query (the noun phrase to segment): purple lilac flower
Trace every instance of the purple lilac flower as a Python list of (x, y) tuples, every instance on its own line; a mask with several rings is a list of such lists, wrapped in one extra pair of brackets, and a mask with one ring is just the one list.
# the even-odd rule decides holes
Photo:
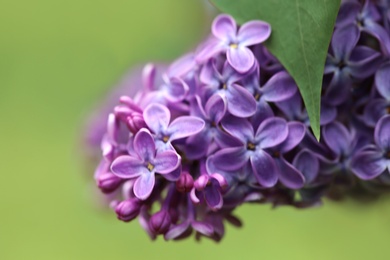
[(369, 145), (365, 147), (354, 156), (351, 163), (352, 165), (352, 170), (360, 179), (367, 180), (372, 179), (382, 174), (389, 174), (390, 166), (390, 116), (385, 116), (380, 119), (375, 128), (374, 139), (375, 137), (375, 145)]
[(390, 62), (386, 62), (380, 67), (376, 73), (375, 78), (375, 83), (376, 89), (379, 93), (380, 97), (370, 100), (365, 108), (364, 113), (364, 121), (367, 125), (374, 128), (376, 124), (381, 117), (387, 114), (390, 114)]
[(223, 121), (222, 124), (223, 128), (230, 134), (240, 140), (240, 146), (222, 149), (208, 158), (207, 165), (212, 163), (222, 170), (237, 170), (244, 166), (249, 160), (251, 164), (253, 172), (260, 184), (265, 187), (271, 187), (275, 185), (278, 179), (276, 165), (273, 158), (267, 152), (265, 149), (274, 147), (283, 142), (288, 137), (288, 127), (286, 121), (280, 118), (270, 118), (263, 121), (259, 126), (255, 134), (253, 127), (248, 121), (237, 118), (230, 117)]
[(144, 200), (148, 198), (152, 191), (155, 181), (155, 172), (163, 175), (171, 172), (178, 168), (180, 163), (180, 156), (173, 151), (170, 151), (156, 152), (156, 146), (153, 138), (147, 129), (142, 129), (135, 135), (133, 145), (134, 151), (129, 152), (130, 155), (124, 155), (120, 156), (114, 160), (111, 166), (112, 172), (117, 176), (124, 179), (131, 178), (136, 178), (134, 185), (134, 193), (138, 199)]
[(366, 46), (356, 46), (359, 39), (359, 29), (350, 24), (336, 29), (333, 35), (331, 44), (333, 55), (328, 55), (327, 63), (324, 74), (333, 73), (332, 80), (325, 90), (325, 98), (327, 103), (336, 106), (341, 104), (347, 100), (353, 83), (353, 79), (363, 79), (372, 75), (380, 64), (381, 60), (381, 56), (380, 53)]
[(382, 18), (377, 6), (370, 0), (365, 0), (363, 5), (356, 0), (351, 0), (353, 1), (346, 2), (341, 5), (336, 24), (337, 27), (342, 27), (348, 25), (352, 25), (357, 28), (360, 36), (360, 32), (364, 32), (369, 34), (376, 38), (379, 42), (382, 50), (386, 55), (390, 54), (390, 38), (389, 34), (379, 23)]
[(171, 115), (169, 109), (162, 105), (158, 104), (150, 104), (144, 111), (143, 115), (145, 122), (149, 128), (155, 135), (157, 149), (161, 150), (174, 149), (170, 143), (175, 140), (184, 138), (195, 134), (201, 131), (205, 124), (202, 119), (190, 116), (184, 116), (177, 118), (171, 122), (170, 121)]
[[(128, 80), (95, 114), (88, 127), (87, 140), (95, 156), (99, 155), (94, 179), (109, 206), (115, 210), (118, 219), (127, 222), (137, 219), (152, 240), (161, 235), (167, 240), (185, 239), (194, 233), (196, 240), (206, 237), (219, 242), (224, 235), (226, 222), (238, 227), (242, 222), (233, 215), (236, 208), (247, 202), (304, 208), (319, 206), (324, 197), (333, 199), (356, 194), (379, 194), (390, 190), (390, 114), (389, 18), (390, 6), (385, 0), (371, 1), (343, 1), (332, 40), (324, 73), (320, 120), (322, 139), (318, 142), (311, 131), (307, 114), (302, 99), (293, 80), (280, 63), (262, 44), (270, 35), (270, 26), (265, 22), (251, 21), (239, 27), (229, 15), (219, 15), (212, 25), (212, 35), (194, 51), (184, 55), (167, 66), (148, 64), (136, 73), (134, 80)], [(99, 144), (101, 151), (95, 152)]]
[[(234, 143), (234, 140), (232, 139), (223, 131), (218, 126), (226, 113), (226, 101), (219, 95), (213, 95), (207, 102), (204, 108), (203, 107), (201, 99), (197, 97), (191, 106), (191, 115), (201, 118), (206, 122), (205, 126), (201, 132), (188, 138), (184, 149), (186, 153), (187, 158), (192, 159), (199, 159), (216, 151), (219, 147), (229, 146)], [(204, 146), (205, 143), (209, 145)]]
[(214, 37), (210, 41), (197, 55), (197, 60), (201, 62), (205, 61), (221, 52), (226, 52), (227, 59), (230, 65), (236, 70), (241, 73), (244, 73), (250, 70), (254, 64), (255, 58), (248, 46), (250, 46), (264, 42), (270, 36), (271, 28), (268, 23), (261, 21), (253, 21), (243, 24), (237, 32), (237, 24), (232, 17), (228, 15), (219, 15), (214, 21), (212, 25), (212, 32)]
[(247, 77), (247, 80), (244, 85), (251, 89), (256, 101), (257, 105), (256, 113), (251, 117), (251, 122), (256, 129), (262, 121), (267, 118), (274, 116), (273, 110), (272, 110), (268, 102), (279, 102), (284, 101), (289, 99), (297, 92), (297, 88), (294, 81), (286, 71), (282, 71), (275, 73), (261, 88), (260, 83), (260, 73), (258, 68), (251, 76)]
[(302, 141), (304, 137), (306, 132), (306, 128), (304, 124), (297, 122), (287, 122), (288, 134), (285, 140), (281, 143), (269, 149), (269, 151), (273, 156), (277, 166), (276, 170), (278, 178), (286, 187), (293, 189), (297, 189), (302, 188), (305, 182), (304, 175), (300, 172), (290, 163), (285, 159), (284, 154), (288, 153), (298, 145)]
[(256, 110), (256, 103), (255, 99), (248, 90), (236, 83), (246, 75), (237, 73), (227, 62), (225, 62), (220, 73), (215, 60), (211, 60), (202, 68), (200, 75), (200, 81), (204, 84), (201, 90), (204, 97), (208, 98), (213, 95), (218, 94), (226, 100), (227, 106), (227, 110), (232, 114), (238, 117), (248, 117), (253, 115)]

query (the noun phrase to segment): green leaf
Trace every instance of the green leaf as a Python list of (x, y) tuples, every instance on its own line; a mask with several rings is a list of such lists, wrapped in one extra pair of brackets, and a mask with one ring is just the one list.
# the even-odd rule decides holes
[(249, 20), (263, 20), (271, 24), (272, 32), (270, 39), (266, 43), (266, 45), (273, 55), (277, 57), (294, 79), (298, 86), (302, 96), (309, 116), (311, 127), (315, 136), (319, 141), (320, 135), (320, 103), (323, 72), (328, 48), (331, 38), (335, 22), (340, 4), (340, 0), (211, 0), (220, 10), (231, 15), (241, 24)]

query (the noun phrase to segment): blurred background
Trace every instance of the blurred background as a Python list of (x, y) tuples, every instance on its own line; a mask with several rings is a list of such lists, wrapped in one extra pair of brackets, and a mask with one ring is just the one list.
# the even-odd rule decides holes
[(220, 244), (207, 240), (196, 242), (192, 239), (180, 242), (151, 241), (136, 221), (126, 224), (117, 220), (114, 212), (105, 212), (96, 208), (90, 191), (91, 175), (83, 163), (81, 138), (83, 125), (89, 112), (111, 87), (118, 82), (131, 66), (142, 64), (148, 61), (169, 61), (193, 48), (208, 33), (212, 14), (203, 0), (145, 0), (141, 1), (125, 0), (0, 0), (0, 259), (200, 259), (244, 259), (251, 258), (274, 259), (389, 259), (390, 219), (390, 200), (381, 200), (366, 204), (349, 201), (338, 203), (328, 201), (320, 208), (301, 210), (254, 205), (241, 207), (236, 213), (244, 222), (244, 228), (236, 229), (228, 226), (226, 236)]

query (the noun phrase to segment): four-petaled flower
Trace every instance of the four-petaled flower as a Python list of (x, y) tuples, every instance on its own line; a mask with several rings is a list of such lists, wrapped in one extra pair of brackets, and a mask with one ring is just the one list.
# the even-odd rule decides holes
[(230, 171), (237, 170), (244, 166), (249, 160), (251, 163), (253, 172), (260, 184), (265, 187), (271, 187), (275, 185), (278, 179), (277, 167), (273, 158), (265, 150), (276, 146), (282, 143), (288, 136), (288, 126), (286, 120), (279, 118), (268, 118), (261, 123), (255, 133), (253, 128), (249, 121), (237, 118), (230, 117), (222, 120), (222, 125), (225, 130), (240, 141), (241, 146), (222, 149), (208, 158), (207, 163), (208, 172), (211, 172), (210, 163), (221, 170)]
[(376, 146), (368, 145), (364, 147), (358, 152), (354, 156), (351, 163), (352, 171), (360, 178), (364, 180), (372, 179), (380, 175), (386, 171), (386, 174), (390, 174), (390, 115), (381, 118), (375, 127), (374, 138)]
[(251, 21), (242, 25), (237, 32), (237, 26), (233, 18), (228, 15), (222, 14), (215, 19), (212, 25), (212, 32), (215, 38), (211, 39), (199, 52), (197, 55), (197, 60), (201, 62), (206, 60), (220, 52), (226, 52), (227, 59), (230, 65), (236, 70), (241, 73), (245, 73), (251, 69), (255, 62), (255, 57), (248, 47), (257, 44), (264, 42), (270, 36), (271, 28), (268, 23), (261, 21)]
[(145, 122), (150, 130), (155, 134), (156, 144), (158, 150), (169, 150), (167, 149), (175, 150), (172, 146), (172, 141), (184, 138), (198, 133), (204, 128), (205, 122), (201, 119), (196, 117), (190, 116), (182, 116), (177, 118), (170, 123), (171, 117), (170, 111), (165, 106), (155, 103), (145, 108), (143, 115)]
[(130, 155), (124, 155), (120, 156), (114, 160), (111, 166), (111, 171), (117, 176), (121, 178), (136, 178), (133, 189), (135, 196), (143, 201), (148, 198), (152, 191), (155, 183), (155, 174), (158, 173), (162, 175), (168, 174), (178, 168), (181, 160), (179, 155), (175, 152), (170, 150), (164, 151), (156, 151), (154, 139), (148, 130), (144, 128), (137, 133), (134, 138), (133, 147), (134, 151), (131, 151)]

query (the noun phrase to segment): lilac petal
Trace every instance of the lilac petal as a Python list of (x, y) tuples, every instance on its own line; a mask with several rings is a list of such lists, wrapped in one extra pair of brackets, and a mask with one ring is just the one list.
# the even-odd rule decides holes
[(249, 158), (248, 153), (247, 153), (245, 148), (243, 147), (234, 147), (230, 148), (227, 148), (220, 150), (213, 155), (208, 158), (206, 164), (208, 173), (211, 168), (210, 164), (214, 165), (219, 169), (228, 171), (232, 171), (240, 169), (243, 165), (245, 165)]
[(180, 163), (180, 158), (178, 154), (176, 152), (167, 150), (169, 151), (159, 152), (151, 163), (154, 165), (154, 169), (157, 173), (164, 174), (170, 173), (178, 167)]
[(302, 151), (298, 153), (295, 157), (293, 161), (293, 164), (297, 170), (301, 172), (304, 176), (306, 181), (306, 183), (310, 183), (315, 180), (318, 175), (319, 171), (319, 162), (317, 158), (313, 154), (313, 153), (308, 150), (302, 150)]
[(306, 131), (306, 127), (303, 123), (297, 122), (289, 122), (287, 123), (288, 127), (288, 135), (285, 141), (284, 141), (278, 146), (278, 150), (283, 154), (288, 152), (297, 146), (303, 139), (305, 135)]
[(207, 118), (207, 116), (203, 108), (202, 99), (197, 95), (190, 101), (189, 114), (192, 116), (203, 118)]
[(298, 189), (302, 188), (305, 182), (305, 179), (303, 175), (293, 166), (289, 163), (283, 158), (277, 160), (277, 164), (279, 168), (279, 178), (282, 183), (287, 187), (291, 189)]
[(205, 174), (201, 175), (194, 183), (194, 187), (199, 191), (203, 191), (208, 184), (210, 180), (211, 179), (209, 175)]
[(227, 116), (222, 122), (222, 126), (224, 130), (241, 141), (243, 143), (241, 144), (246, 144), (247, 141), (253, 139), (254, 135), (254, 132), (252, 127), (248, 120), (231, 116)]
[(195, 204), (199, 204), (200, 202), (200, 200), (197, 193), (200, 193), (194, 188), (196, 187), (193, 187), (190, 192), (190, 197), (191, 201)]
[(240, 73), (245, 73), (249, 71), (252, 67), (254, 65), (255, 59), (253, 54), (247, 47), (241, 46), (237, 46), (239, 47), (230, 47), (227, 51), (227, 59), (229, 63), (234, 69)]
[(218, 124), (221, 120), (225, 114), (227, 109), (226, 101), (219, 95), (212, 95), (214, 96), (210, 97), (205, 106), (205, 111), (211, 121), (212, 122)]
[(174, 239), (179, 237), (183, 234), (187, 232), (190, 227), (190, 223), (187, 221), (185, 222), (175, 226), (168, 231), (164, 236), (165, 239), (168, 240)]
[(170, 113), (169, 109), (162, 105), (154, 103), (145, 108), (143, 115), (145, 122), (150, 129), (152, 131), (156, 134), (163, 130), (167, 129), (169, 124), (170, 118)]
[(104, 158), (103, 157), (95, 170), (94, 175), (94, 179), (97, 181), (100, 175), (105, 174), (105, 173), (109, 172), (110, 166), (110, 161), (109, 161)]
[(248, 117), (253, 115), (256, 111), (256, 101), (249, 91), (238, 85), (234, 84), (230, 86), (226, 94), (227, 100), (227, 108), (230, 113), (235, 116), (240, 117)]
[(215, 18), (212, 24), (212, 31), (213, 35), (223, 41), (228, 42), (235, 40), (237, 31), (237, 27), (235, 21), (231, 16), (223, 14), (221, 14)]
[(220, 191), (213, 186), (212, 187), (208, 187), (204, 190), (204, 194), (206, 202), (209, 207), (214, 210), (217, 210), (221, 208), (223, 204), (223, 200)]
[(253, 129), (257, 129), (260, 124), (266, 119), (274, 116), (274, 113), (272, 109), (268, 103), (263, 99), (260, 98), (260, 99), (257, 103), (256, 113), (250, 118), (251, 124), (252, 122)]
[(376, 72), (375, 79), (376, 87), (381, 96), (388, 100), (390, 100), (390, 62), (386, 63)]
[(354, 77), (358, 79), (365, 79), (370, 76), (374, 74), (383, 61), (382, 54), (368, 47), (364, 46), (358, 46), (352, 51), (349, 63), (350, 74)]
[(333, 34), (332, 42), (331, 43), (334, 53), (335, 57), (339, 60), (343, 60), (346, 58), (348, 58), (353, 49), (356, 45), (358, 41), (360, 34), (360, 32), (358, 28), (355, 24), (350, 24), (340, 28), (336, 28)]
[(110, 113), (108, 117), (107, 128), (107, 136), (108, 140), (111, 144), (115, 146), (117, 145), (117, 141), (119, 129), (119, 121), (117, 117), (116, 117), (114, 113)]
[(142, 128), (136, 135), (134, 139), (133, 146), (134, 151), (136, 152), (140, 159), (144, 161), (148, 161), (155, 157), (155, 152), (156, 148), (155, 144), (154, 139), (146, 128)]
[(290, 98), (297, 92), (297, 88), (295, 83), (292, 77), (285, 71), (281, 71), (270, 78), (267, 82), (262, 89), (263, 93), (263, 97), (266, 101), (271, 102), (278, 102), (283, 101)]
[(171, 141), (187, 137), (198, 133), (204, 128), (205, 124), (205, 122), (201, 119), (196, 117), (190, 116), (182, 116), (177, 118), (170, 124), (168, 129), (167, 130), (167, 131), (170, 135), (170, 139)]
[(166, 174), (164, 174), (164, 178), (170, 181), (174, 182), (178, 180), (179, 180), (180, 176), (181, 176), (182, 170), (181, 164), (179, 164), (179, 166), (174, 170)]
[(142, 200), (144, 200), (148, 198), (152, 191), (155, 183), (155, 176), (154, 172), (147, 171), (138, 177), (134, 183), (133, 191), (136, 197)]
[(336, 118), (337, 114), (337, 109), (333, 106), (331, 106), (322, 101), (321, 103), (320, 120), (320, 125), (322, 126), (327, 124), (331, 122)]
[(187, 94), (189, 90), (189, 88), (187, 84), (181, 79), (177, 78), (171, 78), (169, 83), (170, 84), (166, 85), (165, 91), (165, 96), (169, 101), (173, 102), (177, 102), (183, 100)]
[(243, 145), (241, 141), (238, 139), (226, 133), (219, 129), (218, 128), (215, 132), (214, 140), (215, 142), (220, 148), (235, 147)]
[(250, 161), (252, 166), (253, 172), (256, 178), (259, 183), (260, 184), (265, 187), (272, 187), (276, 184), (278, 179), (277, 176), (277, 169), (274, 160), (269, 154), (262, 150), (257, 150), (259, 151), (256, 151), (255, 155), (250, 158)]
[[(194, 160), (199, 159), (207, 154), (208, 147), (209, 145), (210, 146), (212, 142), (212, 137), (210, 134), (209, 129), (204, 129), (199, 133), (195, 135), (188, 137), (187, 142), (186, 140), (185, 151), (186, 157), (191, 160)], [(208, 146), (204, 144), (209, 144)]]
[(337, 27), (341, 27), (347, 25), (345, 24), (350, 24), (355, 23), (357, 17), (361, 9), (361, 5), (359, 3), (355, 2), (344, 2), (341, 6), (337, 17), (336, 24)]
[(223, 189), (227, 188), (228, 184), (227, 181), (224, 176), (218, 173), (214, 173), (210, 175), (213, 179), (215, 179), (217, 183), (216, 182), (216, 186), (217, 184)]
[(222, 77), (219, 72), (217, 68), (216, 69), (215, 59), (212, 59), (203, 66), (200, 72), (199, 78), (202, 83), (211, 86), (217, 86), (221, 83), (219, 82)]
[(123, 178), (132, 178), (137, 177), (144, 174), (148, 172), (147, 168), (144, 165), (140, 159), (133, 157), (125, 155), (124, 155), (115, 159), (111, 165), (111, 171), (117, 176)]
[(364, 121), (365, 124), (371, 127), (375, 127), (378, 121), (382, 116), (386, 115), (387, 109), (390, 105), (390, 103), (387, 101), (383, 99), (371, 99), (367, 104), (364, 109), (363, 115)]
[(238, 41), (241, 45), (245, 46), (249, 46), (261, 43), (268, 39), (271, 33), (271, 28), (270, 24), (267, 23), (262, 21), (251, 21), (246, 23), (241, 26), (238, 32)]
[(145, 66), (142, 72), (142, 82), (144, 87), (149, 91), (150, 91), (154, 90), (154, 86), (156, 74), (156, 67), (154, 64), (150, 63), (146, 65)]
[(390, 54), (390, 37), (388, 32), (380, 25), (374, 22), (370, 21), (366, 22), (364, 27), (363, 30), (377, 38), (381, 46), (382, 51), (386, 54)]
[(374, 151), (364, 151), (359, 153), (354, 157), (351, 162), (351, 169), (355, 175), (356, 175), (361, 179), (365, 180), (369, 180), (374, 178), (378, 176), (383, 172), (384, 172), (387, 166), (386, 160), (382, 156), (380, 152)]
[(273, 147), (281, 143), (287, 138), (288, 134), (288, 127), (287, 123), (284, 119), (280, 118), (268, 118), (262, 122), (257, 130), (256, 134), (256, 138), (259, 142), (259, 144), (262, 149), (269, 148)]
[(380, 147), (383, 151), (389, 152), (390, 150), (390, 114), (386, 116), (382, 117), (378, 122), (375, 128), (374, 136), (375, 142), (379, 148)]
[(302, 99), (298, 90), (290, 99), (280, 102), (275, 103), (276, 106), (286, 115), (288, 119), (293, 120), (297, 119), (298, 118), (302, 115), (302, 109), (303, 111), (302, 104)]
[(193, 70), (196, 65), (193, 53), (189, 53), (185, 55), (176, 60), (171, 64), (167, 70), (167, 74), (171, 77), (180, 77), (185, 75), (191, 71), (192, 70)]
[(228, 61), (227, 60), (224, 64), (222, 71), (222, 82), (226, 82), (224, 83), (229, 86), (230, 85), (239, 81), (245, 77), (250, 72), (248, 72), (244, 74), (240, 73), (230, 65)]
[(332, 105), (336, 106), (341, 104), (349, 97), (351, 86), (351, 79), (348, 74), (344, 71), (337, 70), (334, 74), (332, 79), (329, 85), (326, 90), (325, 98), (326, 102)]
[(207, 41), (200, 49), (196, 54), (195, 60), (199, 63), (201, 64), (205, 62), (217, 54), (221, 52), (222, 52), (228, 48), (224, 43), (217, 39), (212, 38)]
[(214, 230), (213, 226), (207, 223), (205, 223), (197, 221), (193, 221), (192, 223), (192, 227), (198, 232), (204, 235), (209, 237), (213, 235), (214, 231)]
[(347, 154), (350, 148), (351, 142), (351, 135), (347, 129), (346, 130), (345, 126), (338, 122), (332, 122), (332, 123), (325, 125), (323, 129), (323, 136), (324, 140), (327, 145), (337, 156), (341, 156)]

